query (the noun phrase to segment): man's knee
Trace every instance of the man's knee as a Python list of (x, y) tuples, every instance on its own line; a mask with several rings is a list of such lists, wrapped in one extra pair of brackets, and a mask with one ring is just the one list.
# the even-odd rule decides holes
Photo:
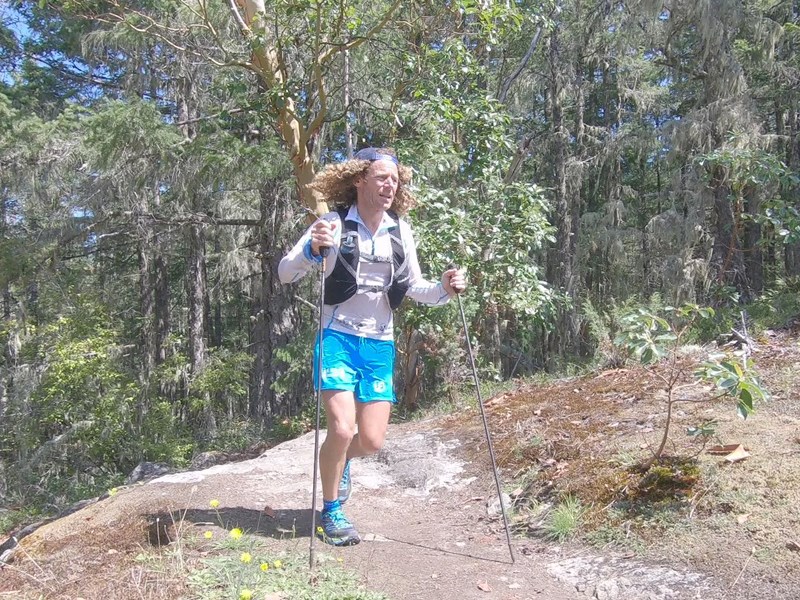
[(372, 432), (367, 431), (363, 432), (359, 432), (359, 443), (363, 451), (368, 454), (375, 454), (382, 448), (385, 438), (385, 432)]
[(338, 446), (348, 446), (352, 441), (355, 434), (355, 427), (347, 422), (342, 421), (340, 422), (334, 422), (328, 427), (326, 441), (330, 440), (330, 443), (334, 443)]

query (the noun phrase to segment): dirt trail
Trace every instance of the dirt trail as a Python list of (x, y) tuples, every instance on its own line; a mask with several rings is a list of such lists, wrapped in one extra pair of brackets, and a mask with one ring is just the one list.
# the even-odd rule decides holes
[[(358, 547), (334, 548), (318, 543), (318, 552), (341, 558), (345, 567), (359, 572), (368, 588), (398, 600), (424, 599), (573, 600), (590, 598), (607, 599), (716, 598), (702, 576), (657, 567), (637, 566), (629, 561), (597, 556), (578, 549), (569, 555), (563, 549), (532, 540), (514, 540), (517, 563), (511, 564), (500, 519), (488, 517), (486, 503), (497, 495), (484, 466), (465, 463), (459, 442), (436, 429), (433, 421), (391, 427), (386, 447), (378, 456), (353, 463), (354, 494), (346, 510), (365, 539)], [(0, 596), (59, 598), (133, 598), (131, 578), (137, 574), (135, 557), (150, 543), (164, 542), (171, 534), (169, 523), (178, 515), (205, 528), (217, 521), (264, 537), (270, 545), (289, 551), (307, 552), (309, 543), (313, 433), (270, 449), (257, 459), (215, 466), (206, 470), (173, 474), (132, 487), (41, 528), (24, 539), (11, 567), (6, 567), (0, 581)], [(159, 515), (166, 528), (145, 527)], [(218, 511), (208, 508), (212, 498), (221, 502)], [(634, 573), (636, 586), (623, 575)]]

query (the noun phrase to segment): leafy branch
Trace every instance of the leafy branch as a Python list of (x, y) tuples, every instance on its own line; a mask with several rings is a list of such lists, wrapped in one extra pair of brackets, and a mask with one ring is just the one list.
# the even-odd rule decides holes
[[(673, 320), (657, 315), (641, 307), (621, 318), (622, 330), (614, 341), (642, 363), (652, 375), (661, 381), (667, 396), (667, 414), (659, 446), (651, 458), (642, 468), (648, 468), (662, 458), (669, 436), (672, 421), (674, 405), (680, 402), (703, 402), (729, 396), (735, 399), (738, 413), (743, 419), (754, 411), (756, 401), (769, 399), (768, 393), (746, 361), (747, 349), (731, 354), (715, 353), (694, 370), (694, 375), (699, 381), (713, 384), (718, 392), (713, 396), (694, 399), (681, 396), (677, 393), (688, 385), (679, 385), (687, 369), (679, 360), (681, 348), (688, 334), (699, 321), (714, 318), (714, 309), (687, 304), (679, 308), (668, 307), (664, 310)], [(714, 431), (707, 425), (689, 428), (689, 433), (708, 435)], [(656, 368), (666, 362), (666, 370)]]

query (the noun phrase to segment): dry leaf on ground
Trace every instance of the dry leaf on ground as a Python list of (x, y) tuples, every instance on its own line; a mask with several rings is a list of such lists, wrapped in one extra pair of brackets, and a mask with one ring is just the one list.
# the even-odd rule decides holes
[(739, 443), (735, 443), (731, 444), (719, 445), (709, 447), (706, 451), (708, 454), (717, 455), (727, 455), (735, 451), (740, 448), (742, 448), (746, 451), (750, 449), (746, 447)]
[(750, 454), (744, 447), (740, 445), (734, 450), (725, 457), (725, 461), (732, 463), (738, 462), (744, 460), (750, 456)]

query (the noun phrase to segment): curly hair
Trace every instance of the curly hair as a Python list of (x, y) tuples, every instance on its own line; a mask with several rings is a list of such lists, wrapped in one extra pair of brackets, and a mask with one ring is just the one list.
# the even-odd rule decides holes
[[(354, 182), (360, 177), (365, 176), (372, 161), (366, 160), (351, 159), (341, 163), (329, 165), (316, 175), (311, 185), (313, 189), (319, 192), (332, 210), (349, 207), (357, 202), (357, 191)], [(397, 191), (390, 209), (402, 216), (414, 207), (417, 201), (409, 187), (412, 175), (412, 168), (398, 164), (399, 181)], [(396, 157), (394, 150), (389, 148), (378, 148), (379, 153)]]

